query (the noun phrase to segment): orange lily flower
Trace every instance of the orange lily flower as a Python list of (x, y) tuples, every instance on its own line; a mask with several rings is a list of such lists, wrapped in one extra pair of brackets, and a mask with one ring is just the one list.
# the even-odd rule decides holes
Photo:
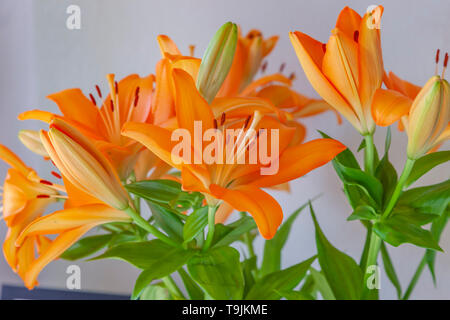
[[(258, 142), (262, 139), (256, 135), (250, 135), (251, 130), (258, 130), (262, 128), (279, 129), (279, 155), (276, 159), (279, 163), (279, 172), (273, 175), (261, 175), (260, 170), (263, 164), (259, 162), (255, 164), (240, 164), (239, 160), (234, 165), (227, 162), (207, 164), (204, 160), (200, 163), (179, 161), (172, 153), (176, 144), (171, 138), (172, 134), (170, 130), (156, 125), (131, 122), (125, 125), (122, 133), (126, 136), (140, 142), (170, 165), (181, 170), (181, 177), (183, 188), (190, 191), (198, 191), (204, 193), (209, 205), (214, 206), (223, 201), (240, 211), (247, 211), (253, 216), (263, 237), (269, 239), (273, 237), (282, 220), (282, 209), (275, 199), (265, 192), (261, 188), (280, 184), (299, 177), (331, 160), (334, 156), (346, 148), (340, 142), (329, 139), (319, 139), (303, 144), (288, 146), (295, 134), (295, 128), (288, 127), (271, 117), (255, 111), (252, 117), (238, 120), (233, 123), (225, 123), (223, 117), (216, 119), (211, 108), (196, 89), (194, 81), (189, 74), (179, 69), (173, 69), (173, 76), (176, 101), (176, 115), (179, 127), (185, 129), (195, 137), (194, 121), (201, 121), (204, 133), (207, 129), (215, 129), (221, 132), (228, 128), (243, 128), (233, 148), (237, 159), (245, 160), (253, 146), (252, 141)], [(203, 154), (207, 146), (198, 147), (194, 140), (192, 144), (192, 155)], [(235, 100), (229, 99), (231, 106)]]
[(362, 17), (349, 7), (344, 8), (341, 12), (327, 44), (322, 43), (299, 31), (290, 33), (290, 38), (300, 62), (307, 77), (311, 84), (321, 97), (340, 113), (363, 135), (372, 134), (375, 129), (375, 124), (371, 115), (372, 100), (375, 92), (382, 85), (383, 67), (379, 29), (373, 25), (372, 20), (381, 18), (383, 7), (379, 6)]
[(35, 248), (37, 247), (39, 252), (46, 249), (50, 240), (44, 236), (37, 236), (31, 237), (20, 247), (16, 247), (15, 243), (21, 233), (28, 224), (43, 214), (47, 207), (58, 200), (58, 198), (65, 198), (58, 192), (65, 192), (64, 187), (40, 178), (33, 169), (26, 166), (21, 159), (5, 146), (0, 145), (0, 158), (11, 166), (7, 173), (3, 187), (3, 217), (8, 228), (7, 234), (3, 244), (3, 252), (5, 259), (15, 273), (16, 271), (23, 280), (25, 278), (25, 274), (35, 257)]
[[(65, 90), (49, 95), (48, 98), (57, 104), (62, 114), (58, 115), (39, 110), (28, 111), (19, 115), (19, 120), (34, 119), (50, 123), (53, 118), (63, 119), (80, 130), (86, 136), (95, 141), (99, 149), (110, 158), (117, 170), (121, 179), (125, 180), (130, 175), (141, 149), (139, 145), (133, 141), (121, 136), (120, 132), (124, 123), (128, 121), (146, 122), (152, 116), (151, 109), (153, 94), (154, 76), (150, 75), (142, 78), (134, 74), (126, 77), (117, 83), (113, 74), (108, 74), (107, 78), (110, 91), (98, 107), (96, 99), (92, 93), (87, 98), (79, 88)], [(99, 101), (103, 100), (103, 95), (98, 85), (95, 85)]]
[[(11, 247), (28, 252), (25, 265), (19, 273), (23, 279), (26, 287), (31, 289), (37, 284), (36, 280), (41, 270), (49, 263), (58, 257), (89, 230), (101, 224), (113, 222), (130, 222), (131, 218), (122, 210), (128, 208), (131, 204), (129, 197), (121, 184), (113, 166), (101, 152), (97, 150), (94, 144), (76, 129), (63, 120), (56, 118), (50, 122), (49, 132), (41, 131), (41, 139), (45, 148), (51, 159), (60, 170), (68, 197), (64, 209), (39, 218), (43, 210), (38, 211), (23, 222), (7, 243)], [(59, 234), (54, 240), (45, 242), (46, 246), (39, 251), (39, 255), (36, 257), (33, 248), (35, 241), (43, 241), (48, 234)], [(37, 201), (45, 200), (49, 201), (59, 196), (38, 189)], [(49, 191), (57, 187), (49, 182), (40, 181)], [(7, 203), (12, 203), (10, 196)]]

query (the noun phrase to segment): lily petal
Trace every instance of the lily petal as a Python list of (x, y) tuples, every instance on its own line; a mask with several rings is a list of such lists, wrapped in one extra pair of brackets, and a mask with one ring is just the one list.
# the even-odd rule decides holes
[(400, 93), (396, 91), (392, 90), (378, 89), (375, 93), (373, 100), (372, 107), (372, 116), (376, 124), (380, 126), (388, 126), (401, 119), (401, 117), (408, 114), (412, 104), (412, 100)]

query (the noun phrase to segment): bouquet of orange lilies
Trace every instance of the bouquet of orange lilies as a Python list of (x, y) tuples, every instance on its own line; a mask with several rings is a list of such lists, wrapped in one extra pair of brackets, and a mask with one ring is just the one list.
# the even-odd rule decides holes
[[(3, 245), (3, 254), (10, 267), (20, 276), (28, 289), (35, 288), (40, 271), (54, 259), (122, 259), (142, 270), (134, 286), (132, 299), (293, 299), (378, 299), (379, 275), (377, 264), (380, 250), (386, 271), (401, 298), (408, 298), (424, 266), (428, 266), (434, 277), (435, 252), (441, 250), (437, 242), (449, 216), (450, 179), (436, 185), (406, 189), (425, 173), (450, 159), (450, 151), (436, 150), (449, 136), (450, 107), (448, 82), (444, 78), (449, 56), (445, 54), (442, 76), (436, 74), (421, 88), (384, 71), (379, 25), (383, 10), (379, 5), (362, 16), (347, 7), (342, 10), (328, 43), (322, 43), (301, 32), (290, 32), (290, 38), (306, 76), (323, 100), (308, 98), (291, 88), (295, 75), (285, 76), (281, 65), (279, 73), (265, 75), (267, 64), (264, 60), (277, 43), (278, 37), (266, 38), (256, 29), (243, 36), (238, 26), (228, 21), (215, 33), (201, 59), (194, 57), (194, 46), (186, 56), (168, 36), (160, 35), (157, 40), (162, 54), (154, 73), (144, 77), (133, 74), (117, 81), (112, 73), (107, 75), (107, 93), (98, 84), (87, 96), (79, 89), (69, 89), (47, 96), (60, 108), (60, 115), (35, 109), (18, 115), (20, 120), (41, 120), (47, 127), (40, 131), (24, 130), (19, 133), (21, 143), (50, 162), (55, 182), (42, 178), (5, 146), (0, 145), (0, 157), (10, 166), (3, 187), (3, 216), (8, 229)], [(353, 210), (348, 220), (359, 220), (367, 232), (366, 244), (359, 263), (333, 246), (321, 231), (310, 201), (283, 221), (283, 207), (265, 190), (270, 189), (289, 190), (289, 182), (331, 161)], [(306, 130), (300, 119), (331, 110), (348, 120), (363, 137), (361, 147), (365, 153), (364, 166), (360, 166), (352, 152), (340, 142), (322, 133), (323, 138), (305, 142)], [(316, 229), (317, 255), (288, 268), (281, 268), (281, 253), (294, 220), (308, 204)], [(427, 249), (408, 290), (403, 293), (388, 253), (387, 244), (396, 246), (408, 243)], [(408, 135), (407, 160), (399, 178), (389, 159), (390, 130), (381, 160), (372, 139), (377, 126), (390, 126), (396, 122)], [(252, 248), (257, 231), (266, 240), (264, 254), (259, 260)], [(63, 203), (63, 208), (52, 213), (46, 210), (53, 203)], [(245, 243), (246, 251), (242, 256), (234, 246), (238, 242)], [(172, 279), (174, 272), (180, 276), (183, 288)], [(86, 236), (87, 232), (97, 227), (99, 234)], [(322, 270), (311, 268), (316, 259)]]

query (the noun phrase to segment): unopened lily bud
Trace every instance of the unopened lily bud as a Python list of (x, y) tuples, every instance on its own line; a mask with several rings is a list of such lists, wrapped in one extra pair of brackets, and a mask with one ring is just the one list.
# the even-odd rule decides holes
[(64, 121), (55, 119), (51, 122), (49, 132), (41, 131), (41, 140), (50, 157), (61, 172), (73, 185), (103, 202), (119, 210), (123, 210), (129, 207), (129, 198), (110, 162), (98, 151), (94, 145), (77, 130)]
[(449, 93), (450, 89), (449, 84), (446, 80), (438, 76), (433, 76), (425, 85), (418, 94), (413, 103), (409, 114), (408, 125), (408, 139), (409, 137), (407, 152), (408, 158), (413, 159), (418, 159), (444, 140), (445, 132), (450, 120), (450, 106)]
[(48, 154), (42, 143), (40, 139), (40, 135), (39, 131), (31, 130), (21, 130), (18, 135), (19, 140), (30, 150), (35, 153), (44, 157), (48, 157)]
[(208, 46), (202, 59), (197, 79), (197, 88), (205, 100), (209, 103), (214, 99), (229, 71), (232, 64), (236, 48), (238, 37), (238, 31), (237, 27), (234, 23), (228, 22), (218, 30)]

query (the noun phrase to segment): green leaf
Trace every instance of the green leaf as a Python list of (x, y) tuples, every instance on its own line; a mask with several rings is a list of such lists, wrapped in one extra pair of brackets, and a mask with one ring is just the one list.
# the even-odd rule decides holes
[(157, 284), (153, 285), (148, 285), (142, 292), (139, 299), (142, 300), (170, 300), (171, 298), (169, 291), (162, 285), (164, 284)]
[(184, 243), (188, 242), (195, 238), (200, 232), (204, 230), (208, 222), (208, 207), (206, 206), (195, 210), (190, 214), (186, 220), (183, 230)]
[(282, 297), (286, 298), (288, 300), (315, 300), (314, 297), (309, 294), (306, 293), (301, 291), (281, 291), (275, 290), (276, 293)]
[(152, 213), (152, 217), (155, 219), (155, 224), (163, 230), (172, 238), (179, 242), (183, 242), (183, 224), (181, 220), (175, 213), (164, 207), (150, 202), (147, 202)]
[(359, 169), (355, 169), (350, 167), (347, 167), (338, 161), (333, 162), (335, 169), (342, 181), (345, 183), (358, 186), (361, 190), (365, 191), (377, 205), (381, 205), (382, 201), (383, 193), (383, 187), (381, 183), (377, 179), (363, 171)]
[(416, 160), (412, 169), (411, 173), (406, 181), (405, 186), (408, 187), (429, 171), (435, 167), (450, 160), (450, 150), (448, 151), (444, 151), (434, 152), (426, 155)]
[(244, 287), (244, 279), (239, 258), (239, 254), (237, 250), (231, 247), (216, 247), (207, 252), (199, 254), (191, 258), (188, 264), (188, 270), (193, 279), (214, 299), (225, 300), (229, 300), (242, 299)]
[(204, 293), (201, 289), (183, 268), (179, 268), (178, 272), (182, 280), (190, 299), (193, 300), (204, 300)]
[(386, 221), (374, 223), (373, 229), (381, 239), (396, 247), (404, 243), (410, 243), (422, 247), (442, 251), (435, 239), (433, 237), (430, 231), (424, 229), (414, 224), (403, 218), (393, 216)]
[(171, 180), (144, 180), (143, 181), (135, 182), (124, 186), (130, 192), (146, 200), (159, 204), (166, 204), (179, 195), (177, 194), (182, 193), (181, 186), (178, 182)]
[[(360, 169), (360, 168), (359, 164), (354, 155), (350, 150), (351, 149), (347, 148), (336, 156), (333, 160), (333, 164), (336, 161), (347, 167), (353, 168), (356, 169)], [(319, 133), (325, 138), (333, 139), (333, 138), (322, 132), (322, 131), (318, 130)]]
[(78, 241), (66, 250), (60, 257), (63, 259), (72, 261), (81, 259), (89, 256), (102, 249), (109, 243), (115, 234), (106, 234), (104, 235), (98, 235), (86, 237)]
[[(432, 235), (437, 242), (439, 242), (442, 233), (448, 221), (448, 213), (441, 215), (438, 219), (433, 222), (431, 226), (431, 230), (430, 230)], [(434, 284), (436, 285), (436, 277), (434, 269), (434, 265), (436, 256), (436, 251), (428, 249), (427, 250), (425, 254), (425, 258), (429, 269), (433, 279)]]
[(438, 184), (406, 190), (400, 197), (396, 206), (414, 208), (417, 212), (429, 214), (441, 215), (450, 203), (450, 179)]
[(394, 267), (388, 252), (386, 245), (382, 241), (381, 244), (380, 249), (383, 262), (384, 268), (389, 279), (396, 289), (398, 299), (400, 300), (402, 296), (402, 291), (400, 282), (398, 278)]
[(310, 208), (316, 231), (316, 244), (318, 252), (318, 259), (322, 270), (334, 294), (335, 298), (341, 300), (356, 299), (360, 299), (361, 297), (363, 286), (363, 274), (361, 269), (351, 257), (334, 247), (327, 239), (320, 228), (313, 209), (310, 203)]
[[(217, 236), (213, 242), (213, 247), (217, 247), (226, 246), (230, 244), (239, 239), (243, 234), (252, 230), (256, 228), (256, 224), (252, 217), (246, 216), (227, 226), (219, 227), (220, 230), (217, 232)], [(217, 230), (219, 225), (216, 225)]]
[(348, 221), (357, 220), (373, 220), (378, 218), (378, 216), (374, 209), (374, 208), (371, 207), (367, 205), (362, 205), (357, 207), (354, 211), (347, 219)]
[(386, 206), (393, 193), (397, 183), (397, 173), (391, 162), (388, 159), (388, 155), (386, 154), (379, 163), (376, 169), (375, 174), (376, 178), (381, 182), (383, 189), (383, 204)]
[(250, 290), (245, 299), (250, 300), (277, 300), (282, 297), (275, 291), (289, 291), (295, 288), (305, 276), (309, 268), (316, 258), (316, 255), (300, 263), (286, 269), (270, 273), (258, 280)]
[(257, 258), (258, 257), (254, 256), (245, 260), (241, 263), (242, 265), (243, 274), (244, 278), (244, 292), (243, 296), (246, 296), (255, 283), (254, 273), (257, 269)]
[(169, 247), (167, 252), (163, 255), (158, 257), (154, 252), (151, 256), (144, 256), (144, 258), (148, 258), (149, 261), (148, 266), (139, 276), (136, 282), (133, 290), (132, 299), (138, 298), (142, 291), (151, 281), (165, 277), (178, 270), (185, 264), (189, 261), (188, 260), (196, 253), (193, 251), (181, 250), (173, 247)]
[(310, 269), (310, 270), (312, 278), (314, 279), (315, 286), (320, 293), (323, 299), (326, 300), (336, 300), (336, 299), (330, 286), (324, 274), (323, 273), (318, 271), (313, 268)]
[(109, 249), (101, 255), (91, 259), (92, 260), (96, 260), (108, 258), (123, 260), (141, 269), (148, 269), (161, 262), (168, 259), (176, 259), (177, 255), (183, 256), (192, 254), (192, 251), (188, 251), (168, 245), (158, 239), (154, 240), (130, 243), (123, 243)]
[(277, 271), (281, 269), (281, 253), (284, 246), (286, 242), (292, 226), (295, 220), (301, 212), (308, 204), (304, 204), (299, 208), (292, 213), (289, 217), (281, 226), (273, 238), (265, 241), (263, 261), (260, 270), (260, 275), (261, 277), (272, 272)]

